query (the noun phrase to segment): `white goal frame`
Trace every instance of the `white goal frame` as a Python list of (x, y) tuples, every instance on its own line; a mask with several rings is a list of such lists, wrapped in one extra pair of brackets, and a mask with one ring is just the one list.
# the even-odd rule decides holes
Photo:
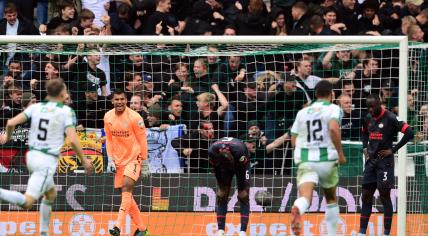
[[(399, 47), (399, 115), (402, 120), (407, 121), (407, 102), (408, 80), (408, 40), (407, 36), (90, 36), (92, 37), (84, 36), (0, 36), (0, 44), (17, 43), (23, 43), (36, 44), (45, 43), (49, 44), (60, 43), (66, 44), (87, 43), (112, 44), (216, 44), (312, 44), (321, 43), (342, 44), (397, 44)], [(402, 236), (406, 236), (406, 205), (407, 201), (406, 180), (406, 161), (407, 147), (403, 146), (398, 152), (398, 193), (397, 216), (397, 235)], [(403, 134), (400, 133), (400, 139)]]

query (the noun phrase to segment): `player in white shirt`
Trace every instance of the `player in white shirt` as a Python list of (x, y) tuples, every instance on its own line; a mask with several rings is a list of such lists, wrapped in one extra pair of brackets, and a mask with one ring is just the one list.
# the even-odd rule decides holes
[(338, 164), (343, 164), (347, 162), (343, 152), (341, 144), (341, 132), (340, 128), (341, 110), (337, 105), (330, 103), (333, 97), (332, 84), (326, 80), (322, 80), (315, 86), (315, 93), (318, 100), (309, 106), (299, 111), (291, 130), (292, 137), (291, 141), (294, 148), (294, 162), (298, 166), (297, 179), (297, 183), (299, 194), (299, 198), (295, 201), (291, 211), (291, 226), (295, 235), (300, 235), (302, 227), (301, 217), (309, 207), (312, 200), (312, 192), (316, 184), (320, 184), (324, 191), (327, 202), (326, 213), (326, 220), (328, 235), (336, 235), (336, 226), (339, 216), (339, 208), (337, 204), (336, 193), (336, 187), (338, 183)]
[(31, 119), (31, 125), (29, 137), (29, 147), (30, 151), (26, 154), (26, 161), (30, 176), (25, 194), (0, 188), (0, 200), (15, 204), (25, 209), (30, 209), (34, 205), (43, 194), (43, 199), (40, 205), (40, 235), (48, 235), (49, 229), (49, 224), (52, 206), (57, 194), (53, 177), (56, 170), (61, 147), (64, 145), (64, 135), (65, 133), (77, 155), (80, 159), (87, 173), (92, 172), (93, 168), (91, 161), (83, 156), (83, 152), (77, 137), (75, 129), (76, 119), (73, 110), (69, 107), (63, 104), (67, 96), (67, 89), (62, 79), (55, 79), (47, 82), (46, 87), (48, 96), (46, 101), (32, 105), (16, 116), (7, 122), (6, 133), (0, 136), (0, 144), (4, 144), (10, 139), (15, 127)]

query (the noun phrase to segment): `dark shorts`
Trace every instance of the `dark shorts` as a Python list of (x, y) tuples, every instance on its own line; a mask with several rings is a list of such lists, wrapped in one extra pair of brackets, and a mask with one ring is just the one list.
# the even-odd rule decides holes
[(394, 157), (390, 156), (383, 159), (375, 159), (371, 158), (365, 162), (364, 176), (363, 181), (363, 185), (368, 184), (376, 183), (378, 188), (392, 188), (395, 186), (394, 165)]
[(236, 174), (236, 181), (238, 190), (242, 190), (247, 189), (250, 187), (250, 162), (248, 161), (245, 165), (241, 166), (238, 166), (234, 168), (226, 168), (221, 166), (214, 167), (214, 171), (217, 182), (219, 186), (231, 186), (232, 181), (235, 174)]

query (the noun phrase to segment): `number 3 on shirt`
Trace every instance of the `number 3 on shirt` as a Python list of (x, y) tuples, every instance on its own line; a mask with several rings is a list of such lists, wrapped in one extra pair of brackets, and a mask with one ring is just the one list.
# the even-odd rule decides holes
[(384, 179), (383, 177), (382, 181), (387, 181), (387, 172), (384, 172)]

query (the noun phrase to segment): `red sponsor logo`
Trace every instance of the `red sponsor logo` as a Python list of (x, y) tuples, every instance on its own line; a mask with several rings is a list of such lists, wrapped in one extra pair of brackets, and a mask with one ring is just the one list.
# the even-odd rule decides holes
[(378, 132), (371, 132), (369, 135), (369, 139), (372, 140), (382, 140), (383, 138), (383, 134)]

